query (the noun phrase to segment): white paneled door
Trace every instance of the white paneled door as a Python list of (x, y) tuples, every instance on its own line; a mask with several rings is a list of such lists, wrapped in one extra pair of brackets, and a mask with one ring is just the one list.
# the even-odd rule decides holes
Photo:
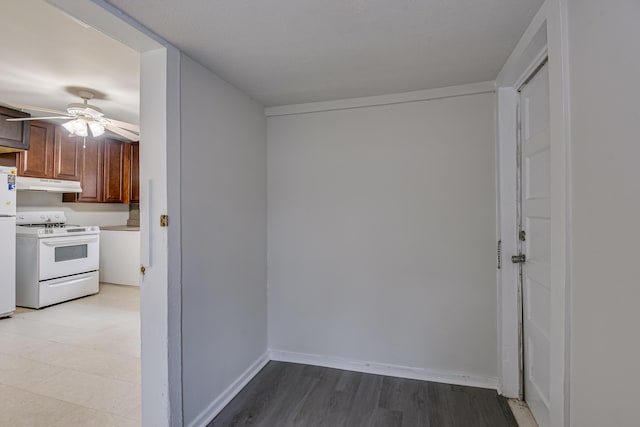
[(520, 90), (520, 172), (521, 176), (520, 187), (521, 212), (519, 237), (522, 253), (526, 261), (522, 263), (523, 327), (524, 397), (540, 427), (549, 426), (550, 366), (550, 250), (551, 246), (550, 175), (549, 88), (548, 75), (548, 67), (545, 63)]

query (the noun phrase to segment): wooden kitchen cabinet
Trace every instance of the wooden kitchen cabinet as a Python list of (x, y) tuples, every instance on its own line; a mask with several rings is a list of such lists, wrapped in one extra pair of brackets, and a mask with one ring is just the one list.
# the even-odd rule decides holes
[(68, 193), (63, 195), (63, 201), (68, 202), (87, 202), (94, 203), (102, 201), (102, 193), (102, 165), (102, 141), (98, 138), (88, 137), (80, 144), (79, 161), (79, 171), (82, 193)]
[(79, 171), (82, 193), (69, 193), (63, 195), (63, 202), (108, 203), (130, 203), (131, 175), (131, 143), (125, 142), (110, 138), (93, 138), (87, 137), (85, 149), (80, 146), (79, 163)]
[(53, 169), (53, 178), (64, 180), (80, 181), (80, 160), (82, 153), (84, 142), (82, 137), (72, 136), (63, 128), (58, 126), (55, 131), (54, 144)]
[(70, 137), (66, 130), (51, 123), (39, 121), (30, 121), (30, 150), (17, 153), (16, 165), (20, 176), (39, 178), (49, 178), (78, 181), (80, 180), (80, 171), (79, 166), (83, 140), (79, 137)]
[(53, 178), (54, 172), (54, 146), (56, 125), (50, 123), (39, 121), (30, 121), (30, 147), (28, 151), (24, 151), (17, 153), (17, 158), (16, 163), (18, 176), (41, 178)]
[(30, 148), (29, 144), (30, 138), (30, 127), (28, 121), (14, 122), (7, 122), (6, 118), (26, 118), (30, 117), (30, 114), (15, 110), (3, 107), (0, 107), (0, 153), (15, 152), (21, 150), (26, 150)]
[(139, 203), (140, 199), (139, 172), (139, 142), (135, 142), (131, 143), (130, 158), (130, 178), (129, 199), (130, 203)]
[(0, 164), (11, 166), (16, 164), (19, 176), (77, 181), (81, 183), (82, 193), (63, 193), (63, 202), (108, 203), (139, 203), (139, 144), (122, 141), (108, 137), (73, 137), (62, 127), (46, 121), (29, 121), (31, 149), (15, 153), (0, 154)]
[(103, 198), (102, 202), (109, 203), (128, 203), (129, 183), (129, 168), (130, 144), (128, 143), (109, 138), (105, 138), (104, 143), (104, 153)]

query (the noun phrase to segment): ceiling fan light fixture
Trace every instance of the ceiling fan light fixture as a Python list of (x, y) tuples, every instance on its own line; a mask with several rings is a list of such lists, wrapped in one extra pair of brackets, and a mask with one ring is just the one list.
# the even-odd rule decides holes
[(67, 110), (68, 114), (73, 115), (77, 115), (84, 116), (95, 119), (102, 117), (104, 115), (103, 111), (99, 108), (95, 106), (88, 103), (89, 100), (93, 98), (93, 94), (89, 92), (83, 91), (80, 95), (83, 99), (83, 103), (72, 103), (67, 106)]
[(8, 103), (16, 108), (49, 113), (57, 115), (53, 117), (10, 118), (6, 121), (16, 121), (54, 119), (61, 119), (66, 121), (61, 125), (69, 132), (69, 136), (76, 136), (85, 137), (90, 135), (97, 137), (104, 134), (108, 130), (117, 135), (132, 141), (138, 141), (140, 129), (138, 125), (126, 122), (110, 119), (106, 117), (101, 109), (88, 103), (94, 96), (94, 92), (87, 90), (80, 90), (77, 94), (84, 101), (81, 103), (74, 103), (68, 104), (66, 112), (22, 104)]
[(73, 121), (74, 120), (63, 123), (62, 126), (71, 134), (75, 133), (74, 132), (74, 129), (72, 123)]
[(80, 118), (72, 120), (61, 125), (72, 135), (80, 136), (84, 137), (88, 136), (88, 130), (86, 121)]
[(88, 129), (86, 124), (84, 121), (78, 120), (76, 124), (73, 126), (76, 128), (74, 132), (77, 136), (85, 137), (88, 136)]
[(97, 137), (105, 133), (105, 128), (101, 123), (97, 122), (93, 121), (95, 122), (89, 122), (88, 125), (90, 130), (93, 137)]

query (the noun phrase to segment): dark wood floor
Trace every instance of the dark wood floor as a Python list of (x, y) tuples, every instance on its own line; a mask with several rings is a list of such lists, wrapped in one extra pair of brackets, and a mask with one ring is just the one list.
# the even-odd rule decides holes
[(497, 395), (495, 390), (458, 386), (360, 373), (312, 366), (272, 361), (243, 389), (211, 423), (208, 427), (237, 426), (283, 427), (295, 426), (352, 427), (366, 426), (379, 427), (484, 427), (518, 427), (505, 399)]

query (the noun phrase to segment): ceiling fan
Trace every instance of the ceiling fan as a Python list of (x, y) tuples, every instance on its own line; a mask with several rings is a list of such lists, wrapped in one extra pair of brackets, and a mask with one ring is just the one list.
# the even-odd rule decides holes
[(64, 119), (69, 120), (61, 125), (73, 135), (84, 137), (90, 134), (95, 137), (102, 135), (107, 130), (119, 135), (132, 141), (138, 141), (140, 129), (138, 125), (112, 119), (105, 117), (101, 109), (88, 103), (94, 96), (93, 92), (86, 90), (82, 90), (77, 93), (83, 99), (83, 103), (72, 103), (68, 105), (66, 112), (22, 104), (6, 103), (13, 107), (21, 109), (56, 114), (56, 116), (42, 117), (18, 118), (10, 118), (5, 120), (10, 121), (24, 121), (35, 120)]

